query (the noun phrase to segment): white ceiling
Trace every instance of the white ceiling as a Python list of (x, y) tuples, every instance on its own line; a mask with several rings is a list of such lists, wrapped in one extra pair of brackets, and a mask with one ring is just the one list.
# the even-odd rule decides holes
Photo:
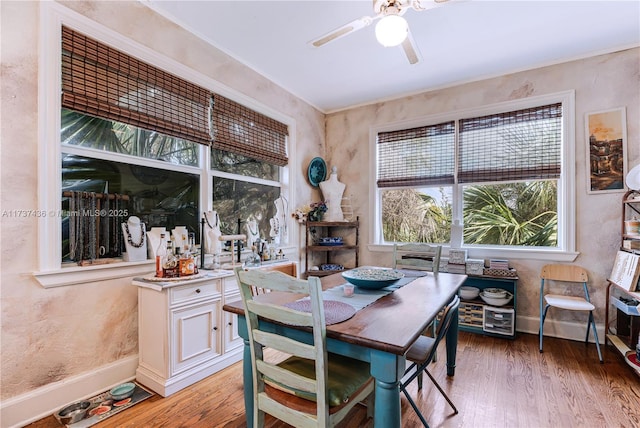
[(423, 59), (419, 64), (410, 66), (400, 47), (384, 48), (376, 42), (373, 24), (319, 48), (312, 47), (308, 42), (362, 16), (373, 15), (373, 0), (313, 1), (308, 0), (270, 1), (212, 1), (142, 0), (145, 4), (324, 112), (329, 112), (391, 98), (609, 52), (640, 45), (640, 1), (583, 1), (512, 0), (508, 1), (456, 0), (438, 4), (430, 0), (421, 0), (426, 10), (420, 12), (410, 9), (404, 14)]

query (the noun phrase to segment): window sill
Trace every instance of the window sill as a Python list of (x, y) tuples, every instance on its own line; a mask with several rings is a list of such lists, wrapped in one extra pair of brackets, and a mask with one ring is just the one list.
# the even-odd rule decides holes
[(44, 271), (34, 272), (33, 275), (43, 288), (50, 288), (96, 282), (120, 278), (137, 276), (151, 273), (154, 269), (154, 260), (146, 260), (138, 262), (125, 262), (91, 266), (75, 266), (49, 271)]
[[(472, 259), (488, 259), (490, 258), (516, 260), (536, 260), (558, 262), (573, 262), (580, 253), (560, 250), (545, 250), (530, 248), (531, 249), (519, 248), (495, 248), (463, 247), (462, 249), (467, 250), (467, 258)], [(373, 244), (368, 246), (368, 249), (373, 252), (393, 252), (393, 245), (385, 244)], [(447, 256), (450, 248), (447, 246), (443, 246), (443, 257)]]

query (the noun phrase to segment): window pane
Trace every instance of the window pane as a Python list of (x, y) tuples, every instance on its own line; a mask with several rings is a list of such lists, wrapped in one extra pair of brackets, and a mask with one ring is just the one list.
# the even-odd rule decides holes
[(198, 166), (199, 152), (199, 145), (183, 139), (177, 138), (114, 121), (91, 116), (66, 109), (62, 109), (61, 124), (61, 141), (63, 145), (71, 145), (130, 155), (149, 159), (160, 160), (173, 164), (180, 165)]
[(280, 168), (276, 165), (230, 152), (215, 149), (211, 149), (211, 169), (213, 170), (262, 179), (274, 181), (279, 181), (279, 174)]
[(558, 180), (521, 182), (489, 185), (481, 185), (463, 186), (463, 217), (464, 221), (463, 238), (465, 244), (506, 245), (552, 247), (558, 247), (557, 228), (558, 214), (557, 188)]
[[(71, 261), (70, 242), (79, 242), (81, 238), (84, 246), (95, 240), (97, 254), (101, 257), (119, 257), (124, 247), (120, 224), (130, 216), (137, 216), (145, 223), (147, 231), (152, 227), (164, 227), (169, 231), (178, 226), (186, 226), (189, 232), (194, 232), (199, 240), (199, 175), (191, 174), (67, 154), (62, 153), (62, 185), (63, 195), (74, 190), (76, 200), (69, 196), (63, 196), (62, 201), (63, 212), (70, 214), (62, 218), (62, 247), (63, 261)], [(125, 199), (95, 199), (91, 193), (104, 193), (125, 195)], [(79, 236), (84, 225), (84, 236)], [(89, 255), (90, 247), (84, 254)]]
[(274, 202), (280, 195), (280, 187), (271, 186), (218, 177), (213, 177), (213, 208), (219, 214), (221, 234), (247, 234), (247, 219), (257, 219), (257, 230), (251, 231), (256, 233), (264, 240), (269, 240), (271, 233), (270, 219), (276, 215), (276, 207)]
[(462, 119), (460, 123), (458, 179), (459, 183), (508, 181), (556, 178), (560, 176), (562, 137), (562, 104), (557, 104), (474, 118)]
[(441, 124), (388, 132), (379, 133), (377, 139), (378, 163), (377, 178), (379, 187), (420, 186), (450, 184), (454, 184), (454, 162), (455, 132), (454, 121)]
[(452, 187), (429, 188), (389, 190), (382, 191), (382, 213), (383, 239), (387, 242), (414, 242), (437, 243), (448, 243), (450, 239), (452, 215)]

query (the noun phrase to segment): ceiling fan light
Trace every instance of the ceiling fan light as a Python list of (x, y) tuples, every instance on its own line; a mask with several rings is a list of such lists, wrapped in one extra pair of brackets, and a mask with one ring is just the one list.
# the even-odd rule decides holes
[(376, 25), (375, 30), (376, 38), (380, 44), (386, 47), (391, 47), (400, 45), (406, 38), (408, 34), (408, 25), (405, 19), (398, 15), (387, 15), (381, 19)]

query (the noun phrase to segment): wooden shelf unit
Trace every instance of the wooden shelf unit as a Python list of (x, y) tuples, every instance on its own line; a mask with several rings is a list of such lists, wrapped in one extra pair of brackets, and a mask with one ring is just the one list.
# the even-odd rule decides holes
[[(345, 270), (354, 268), (359, 265), (359, 217), (354, 221), (331, 222), (327, 221), (305, 222), (305, 238), (306, 242), (305, 249), (305, 271), (303, 275), (303, 279), (309, 276), (325, 276), (344, 271), (342, 270), (310, 270), (310, 258), (313, 262), (313, 254), (319, 254), (323, 259), (325, 264), (332, 264), (337, 255), (347, 252), (352, 252), (351, 265), (343, 265)], [(315, 230), (316, 238), (325, 237), (343, 237), (343, 245), (316, 245), (313, 240), (312, 230)], [(350, 236), (344, 236), (337, 232), (345, 232)]]
[(640, 247), (640, 232), (636, 234), (627, 234), (625, 228), (625, 221), (629, 220), (635, 216), (636, 218), (640, 219), (640, 191), (630, 190), (623, 195), (622, 204), (621, 239), (621, 249), (633, 253), (640, 254), (640, 248), (633, 249), (625, 247), (625, 241), (635, 244)]
[[(479, 288), (481, 292), (484, 288), (502, 288), (513, 294), (513, 298), (507, 305), (501, 306), (492, 306), (483, 301), (480, 297), (470, 300), (461, 300), (459, 312), (459, 330), (466, 331), (504, 338), (515, 339), (516, 333), (516, 321), (517, 283), (518, 277), (503, 277), (477, 276), (469, 275), (463, 285)], [(500, 321), (504, 322), (504, 325), (497, 325)]]
[[(630, 291), (618, 285), (609, 280), (606, 292), (605, 327), (605, 344), (608, 343), (612, 345), (614, 349), (622, 355), (626, 362), (634, 371), (640, 377), (640, 367), (629, 361), (628, 354), (635, 351), (635, 346), (640, 328), (640, 315), (631, 312), (621, 303), (618, 297), (623, 296), (634, 299), (640, 303), (640, 291)], [(640, 242), (640, 234), (627, 234), (625, 228), (625, 221), (633, 217), (640, 218), (640, 191), (630, 190), (624, 194), (622, 201), (621, 234), (621, 246), (620, 250), (636, 254), (640, 254), (640, 249), (627, 248), (624, 241), (636, 242)], [(616, 311), (616, 327), (615, 332), (612, 328), (611, 306), (614, 306)], [(629, 336), (617, 330), (623, 325), (625, 320), (629, 322), (630, 326), (624, 326), (629, 328)], [(620, 321), (617, 317), (624, 316), (624, 320)]]

